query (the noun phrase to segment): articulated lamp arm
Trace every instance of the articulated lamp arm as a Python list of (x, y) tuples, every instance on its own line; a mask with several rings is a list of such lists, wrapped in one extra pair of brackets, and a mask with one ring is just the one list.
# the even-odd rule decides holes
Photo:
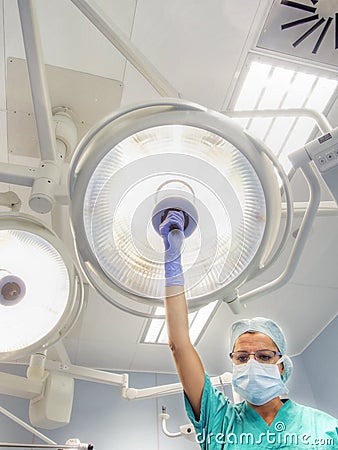
[(308, 184), (309, 190), (309, 201), (296, 238), (285, 268), (283, 272), (274, 280), (248, 292), (241, 294), (239, 292), (236, 298), (232, 302), (228, 303), (230, 308), (236, 313), (240, 312), (242, 308), (247, 302), (252, 301), (261, 296), (269, 293), (285, 285), (293, 275), (301, 256), (320, 205), (321, 191), (318, 174), (320, 174), (335, 200), (336, 206), (338, 201), (338, 184), (336, 181), (338, 178), (338, 154), (336, 150), (338, 139), (338, 129), (336, 128), (307, 144), (302, 148), (289, 155), (291, 161), (295, 170), (300, 169), (302, 172)]

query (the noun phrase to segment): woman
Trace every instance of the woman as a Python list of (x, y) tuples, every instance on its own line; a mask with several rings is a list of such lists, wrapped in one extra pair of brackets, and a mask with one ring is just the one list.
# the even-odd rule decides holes
[(184, 290), (184, 279), (180, 252), (184, 238), (184, 214), (179, 211), (170, 211), (160, 226), (160, 232), (165, 244), (166, 308), (166, 317), (169, 343), (184, 391), (186, 411), (195, 428), (197, 439), (202, 449), (239, 449), (248, 448), (332, 449), (338, 450), (338, 420), (321, 411), (298, 404), (289, 399), (280, 398), (288, 392), (285, 383), (293, 370), (291, 360), (285, 355), (286, 341), (283, 332), (277, 324), (269, 319), (259, 318), (238, 321), (233, 324), (231, 331), (231, 357), (233, 364), (233, 387), (245, 400), (235, 405), (222, 393), (212, 386), (199, 356), (189, 339), (188, 311)]

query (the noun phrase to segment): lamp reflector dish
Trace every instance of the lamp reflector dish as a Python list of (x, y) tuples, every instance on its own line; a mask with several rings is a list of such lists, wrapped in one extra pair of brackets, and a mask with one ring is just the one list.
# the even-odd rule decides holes
[[(6, 359), (30, 354), (48, 346), (60, 339), (73, 324), (73, 319), (82, 305), (81, 301), (75, 301), (78, 291), (75, 286), (74, 271), (69, 259), (57, 249), (58, 240), (55, 235), (43, 226), (39, 227), (34, 219), (25, 221), (21, 215), (17, 215), (17, 224), (14, 216), (6, 215), (4, 221), (0, 215), (0, 268), (11, 275), (3, 276), (0, 282), (2, 286), (0, 306), (0, 359)], [(18, 297), (12, 301), (10, 296)], [(14, 284), (19, 288), (18, 294)]]
[[(143, 112), (142, 107), (98, 129), (97, 135), (91, 139), (87, 137), (79, 146), (71, 167), (71, 218), (80, 262), (91, 281), (108, 300), (121, 295), (138, 302), (159, 306), (164, 298), (164, 244), (154, 225), (157, 221), (156, 212), (173, 199), (181, 199), (183, 205), (190, 205), (196, 219), (193, 229), (185, 241), (182, 256), (186, 291), (190, 304), (214, 300), (223, 288), (239, 284), (252, 265), (258, 265), (264, 257), (272, 235), (276, 234), (276, 224), (280, 218), (279, 210), (280, 194), (273, 169), (267, 166), (267, 158), (255, 148), (250, 139), (228, 119), (219, 114), (202, 111), (185, 111), (162, 108), (148, 113), (146, 105)], [(272, 219), (267, 226), (267, 214)]]

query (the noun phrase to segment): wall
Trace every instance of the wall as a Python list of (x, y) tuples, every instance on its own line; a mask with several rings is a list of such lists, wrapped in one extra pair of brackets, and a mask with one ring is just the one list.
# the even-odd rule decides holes
[[(11, 442), (32, 443), (32, 434), (24, 429), (2, 414), (0, 414), (0, 442)], [(19, 398), (11, 397), (0, 395), (0, 406), (4, 408), (21, 419), (28, 423), (28, 416), (27, 401)]]
[(300, 356), (292, 358), (294, 366), (294, 372), (288, 384), (290, 397), (297, 402), (309, 406), (320, 409), (338, 418), (338, 362), (337, 353), (338, 331), (338, 315), (303, 352)]
[(323, 331), (302, 354), (303, 363), (306, 370), (313, 394), (318, 408), (322, 409), (335, 417), (338, 417), (338, 360), (337, 353), (338, 331), (338, 315)]
[(292, 358), (293, 366), (293, 373), (290, 379), (287, 384), (289, 391), (289, 398), (298, 403), (302, 404), (316, 408), (318, 407), (306, 369), (303, 360), (302, 355)]

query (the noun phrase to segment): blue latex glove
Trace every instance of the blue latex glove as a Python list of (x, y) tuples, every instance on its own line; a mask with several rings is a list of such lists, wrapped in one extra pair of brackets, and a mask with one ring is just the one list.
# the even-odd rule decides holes
[(184, 279), (181, 261), (181, 250), (184, 239), (184, 226), (185, 220), (183, 212), (179, 211), (169, 211), (164, 221), (160, 224), (159, 231), (164, 241), (165, 249), (165, 268), (166, 286), (184, 286)]

